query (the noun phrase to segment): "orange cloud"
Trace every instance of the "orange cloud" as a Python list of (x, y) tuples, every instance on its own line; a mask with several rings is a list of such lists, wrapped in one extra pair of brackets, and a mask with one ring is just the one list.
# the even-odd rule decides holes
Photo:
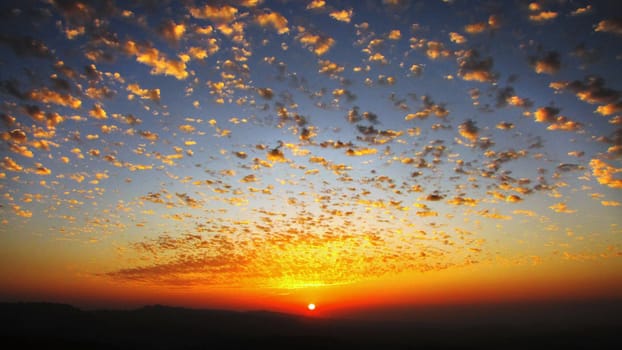
[(159, 88), (153, 89), (142, 89), (138, 84), (134, 83), (127, 86), (127, 90), (134, 94), (139, 96), (142, 99), (149, 99), (155, 102), (160, 102), (160, 90)]
[(556, 18), (558, 15), (558, 13), (553, 11), (539, 11), (541, 12), (530, 14), (528, 18), (532, 21), (537, 22), (542, 22), (549, 21)]
[(592, 173), (600, 184), (605, 185), (612, 188), (622, 188), (622, 179), (613, 177), (618, 173), (622, 172), (622, 169), (614, 167), (599, 159), (595, 158), (590, 161), (589, 165), (592, 169)]
[(604, 116), (608, 116), (614, 114), (622, 112), (622, 102), (618, 102), (616, 103), (611, 103), (606, 105), (600, 106), (597, 107), (596, 112)]
[(299, 42), (317, 55), (321, 56), (328, 52), (335, 42), (333, 38), (326, 36), (318, 34), (313, 34), (306, 32), (304, 28), (298, 28), (301, 33), (298, 37)]
[(470, 34), (478, 34), (484, 32), (487, 28), (487, 23), (485, 22), (479, 22), (477, 23), (469, 24), (464, 27), (465, 32), (469, 33)]
[(450, 51), (446, 49), (442, 43), (437, 41), (428, 41), (426, 45), (427, 45), (427, 48), (426, 53), (427, 57), (434, 60), (442, 57), (446, 57), (450, 56)]
[(324, 0), (312, 0), (306, 7), (306, 9), (317, 9), (324, 8), (326, 3)]
[(213, 6), (206, 4), (203, 8), (194, 7), (190, 8), (189, 12), (193, 17), (201, 19), (207, 19), (217, 23), (226, 22), (230, 22), (234, 20), (238, 11), (238, 9), (232, 6), (227, 5), (219, 6)]
[(162, 54), (156, 48), (140, 45), (131, 40), (130, 40), (125, 43), (124, 48), (125, 52), (136, 57), (136, 61), (152, 67), (151, 74), (156, 75), (171, 75), (180, 80), (187, 78), (189, 74), (186, 70), (186, 64), (182, 61), (171, 60)]
[(15, 172), (21, 172), (24, 168), (16, 162), (11, 158), (7, 156), (5, 156), (0, 164), (1, 165), (3, 169)]
[(572, 210), (567, 207), (566, 203), (560, 202), (561, 203), (557, 203), (551, 206), (549, 206), (549, 208), (558, 213), (564, 213), (569, 214), (574, 213), (578, 210)]
[(90, 111), (89, 110), (89, 115), (94, 118), (100, 120), (107, 119), (107, 114), (106, 112), (101, 105), (97, 104), (96, 103)]
[(171, 42), (176, 43), (181, 39), (186, 31), (186, 24), (178, 24), (171, 20), (162, 23), (159, 29), (159, 33), (167, 40)]
[(450, 41), (455, 43), (458, 44), (462, 44), (467, 42), (467, 39), (462, 35), (458, 33), (455, 32), (451, 32), (449, 33), (450, 37)]
[(478, 51), (473, 50), (468, 50), (463, 55), (458, 58), (458, 63), (459, 67), (458, 74), (461, 78), (468, 81), (493, 82), (496, 80), (496, 75), (492, 71), (493, 61), (492, 57), (480, 59)]
[(392, 30), (389, 32), (388, 39), (393, 40), (398, 40), (400, 39), (402, 35), (400, 30)]
[(555, 122), (557, 119), (556, 115), (559, 113), (559, 109), (552, 107), (547, 107), (549, 106), (545, 107), (542, 107), (538, 109), (534, 112), (534, 117), (535, 121), (539, 122), (544, 123), (544, 122), (551, 123)]
[(289, 33), (288, 22), (286, 18), (280, 14), (276, 12), (271, 12), (267, 13), (263, 13), (256, 15), (255, 21), (261, 26), (272, 26), (276, 30), (278, 34), (284, 34)]
[(338, 11), (334, 11), (330, 13), (330, 17), (338, 21), (349, 23), (350, 23), (352, 15), (353, 15), (353, 9), (345, 10), (346, 9)]
[(69, 107), (75, 109), (79, 109), (82, 103), (80, 99), (74, 97), (68, 94), (62, 94), (58, 92), (45, 88), (41, 89), (35, 89), (29, 92), (27, 96), (29, 99), (45, 103), (52, 103), (66, 107)]
[(475, 122), (469, 119), (459, 125), (459, 131), (460, 135), (469, 140), (472, 142), (476, 142), (478, 138), (478, 133), (479, 129), (476, 125)]
[(607, 19), (599, 22), (594, 30), (597, 32), (603, 32), (610, 33), (618, 35), (622, 35), (622, 20), (618, 19)]
[(560, 57), (559, 53), (553, 51), (549, 51), (544, 57), (540, 58), (534, 58), (532, 64), (536, 73), (540, 74), (544, 73), (549, 74), (554, 74), (560, 69), (561, 65)]

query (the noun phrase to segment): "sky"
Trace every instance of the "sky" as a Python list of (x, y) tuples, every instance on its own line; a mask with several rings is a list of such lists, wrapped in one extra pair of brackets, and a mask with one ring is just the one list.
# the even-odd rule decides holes
[(46, 300), (95, 307), (121, 307), (158, 303), (183, 306), (300, 312), (312, 301), (326, 315), (389, 307), (541, 300), (590, 300), (622, 297), (622, 25), (620, 4), (613, 1), (268, 1), (31, 1), (3, 1), (0, 24), (0, 297), (4, 300)]

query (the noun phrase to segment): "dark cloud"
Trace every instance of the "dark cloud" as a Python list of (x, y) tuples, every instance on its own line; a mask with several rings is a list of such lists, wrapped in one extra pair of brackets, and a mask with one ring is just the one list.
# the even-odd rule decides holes
[(471, 49), (464, 52), (462, 55), (458, 56), (458, 76), (467, 81), (492, 82), (496, 81), (497, 74), (492, 71), (493, 63), (493, 57), (480, 58), (479, 51)]
[(41, 41), (32, 37), (28, 36), (20, 36), (18, 37), (8, 36), (5, 34), (0, 34), (0, 43), (6, 45), (12, 49), (18, 56), (28, 56), (47, 59), (52, 59), (53, 57), (52, 51)]
[(531, 57), (530, 62), (535, 72), (539, 74), (543, 73), (548, 74), (554, 74), (558, 72), (561, 67), (561, 56), (558, 52), (554, 51), (550, 51), (540, 57)]
[(598, 32), (602, 32), (611, 33), (620, 36), (622, 36), (622, 19), (618, 18), (614, 18), (616, 19), (608, 19), (602, 20), (596, 25), (594, 30)]

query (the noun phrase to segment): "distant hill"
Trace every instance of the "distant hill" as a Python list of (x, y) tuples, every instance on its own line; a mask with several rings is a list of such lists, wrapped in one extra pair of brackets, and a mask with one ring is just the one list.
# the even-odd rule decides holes
[(581, 322), (577, 319), (567, 323), (558, 318), (546, 325), (541, 322), (501, 323), (497, 322), (475, 323), (435, 323), (396, 321), (390, 322), (323, 319), (263, 311), (245, 312), (188, 309), (155, 305), (132, 310), (112, 310), (84, 311), (68, 305), (47, 303), (0, 303), (0, 344), (12, 344), (10, 348), (115, 349), (238, 349), (250, 348), (295, 349), (394, 348), (488, 348), (492, 349), (541, 347), (573, 349), (586, 348), (607, 348), (608, 344), (619, 344), (622, 339), (617, 322)]

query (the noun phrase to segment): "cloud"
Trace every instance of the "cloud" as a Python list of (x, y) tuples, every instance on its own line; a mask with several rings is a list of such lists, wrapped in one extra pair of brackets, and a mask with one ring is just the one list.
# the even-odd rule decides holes
[(472, 35), (479, 34), (491, 29), (497, 29), (501, 27), (501, 22), (500, 18), (496, 15), (490, 15), (486, 22), (480, 22), (469, 24), (464, 27), (465, 32)]
[(203, 204), (199, 201), (191, 197), (185, 193), (175, 193), (175, 194), (179, 200), (180, 199), (183, 203), (185, 205), (191, 208), (202, 208)]
[(145, 89), (141, 88), (139, 84), (135, 83), (127, 85), (127, 90), (143, 99), (148, 99), (158, 103), (160, 102), (160, 90), (159, 88), (153, 89)]
[(436, 41), (428, 41), (426, 45), (427, 47), (426, 53), (427, 57), (433, 60), (444, 57), (449, 57), (451, 54), (451, 52), (445, 48), (444, 44), (440, 42)]
[(327, 74), (333, 77), (340, 73), (344, 72), (344, 66), (338, 64), (329, 60), (321, 60), (321, 58), (318, 62), (319, 68), (318, 72), (322, 74)]
[(188, 10), (193, 17), (201, 19), (207, 19), (212, 21), (216, 23), (227, 23), (232, 21), (235, 19), (238, 12), (238, 9), (232, 6), (227, 5), (219, 6), (212, 6), (207, 4), (202, 7), (192, 7)]
[(14, 129), (14, 130), (3, 132), (0, 135), (3, 140), (8, 141), (15, 143), (21, 144), (26, 143), (27, 139), (27, 135), (26, 132), (20, 129)]
[(316, 9), (320, 9), (325, 7), (326, 3), (324, 0), (311, 0), (306, 7), (306, 9), (311, 10)]
[(529, 16), (529, 20), (535, 22), (545, 22), (550, 21), (556, 18), (557, 18), (558, 14), (557, 12), (551, 11), (537, 11), (537, 10), (532, 12)]
[(561, 213), (570, 214), (574, 213), (578, 210), (573, 210), (568, 208), (566, 204), (567, 203), (561, 202), (559, 203), (557, 203), (549, 207), (551, 209), (557, 213)]
[(501, 122), (496, 125), (497, 130), (498, 129), (503, 130), (510, 130), (514, 128), (516, 126), (512, 123), (508, 122)]
[(297, 37), (300, 43), (318, 56), (321, 56), (328, 52), (335, 43), (334, 39), (328, 36), (319, 34), (313, 34), (306, 31), (306, 29), (299, 27), (298, 29), (300, 33)]
[(578, 99), (591, 104), (608, 104), (615, 103), (621, 96), (620, 91), (609, 88), (605, 86), (605, 81), (603, 78), (596, 76), (588, 76), (582, 81), (577, 80), (569, 82), (552, 82), (549, 86), (555, 90), (566, 90), (575, 93)]
[(449, 33), (450, 37), (450, 41), (455, 43), (458, 44), (463, 44), (467, 42), (467, 39), (462, 35), (458, 33), (454, 32), (451, 32)]
[(350, 148), (346, 151), (346, 155), (351, 156), (361, 156), (372, 155), (376, 154), (378, 150), (375, 148), (360, 148), (354, 149)]
[(0, 43), (8, 46), (19, 56), (30, 56), (39, 58), (52, 59), (53, 57), (51, 50), (41, 41), (28, 36), (18, 37), (11, 37), (4, 34), (0, 34)]
[(587, 5), (584, 7), (579, 7), (574, 10), (570, 13), (572, 17), (573, 16), (578, 16), (587, 14), (591, 13), (593, 9), (591, 5)]
[(151, 74), (156, 75), (171, 75), (180, 80), (187, 78), (189, 74), (186, 70), (186, 64), (181, 60), (170, 60), (157, 49), (153, 47), (141, 45), (131, 40), (128, 40), (123, 47), (125, 52), (136, 57), (136, 61), (152, 67)]
[(94, 118), (97, 119), (101, 120), (106, 119), (108, 118), (106, 112), (100, 104), (95, 104), (91, 110), (89, 111), (89, 115)]
[(388, 35), (387, 38), (390, 40), (398, 40), (400, 39), (402, 35), (400, 30), (391, 30)]
[(478, 138), (479, 129), (474, 121), (470, 119), (469, 119), (459, 125), (459, 132), (461, 136), (467, 139), (472, 142), (476, 142)]
[(158, 30), (159, 34), (165, 39), (172, 43), (178, 43), (182, 38), (186, 31), (186, 25), (182, 23), (178, 24), (171, 20), (167, 20), (161, 24)]
[(487, 28), (487, 23), (485, 22), (479, 22), (477, 23), (469, 24), (464, 27), (464, 31), (467, 33), (472, 34), (478, 34), (484, 32)]
[(420, 76), (423, 72), (423, 66), (419, 64), (414, 64), (410, 66), (409, 71), (415, 76)]
[(263, 98), (267, 100), (269, 100), (273, 98), (274, 94), (273, 90), (269, 88), (257, 88), (256, 90), (259, 95)]
[(534, 113), (534, 118), (536, 122), (545, 123), (554, 123), (557, 119), (556, 115), (561, 111), (557, 108), (553, 107), (550, 107), (546, 106), (548, 107), (542, 107), (537, 109)]
[(350, 23), (353, 14), (353, 10), (352, 9), (344, 10), (346, 9), (342, 10), (339, 10), (333, 11), (329, 14), (331, 18), (335, 19), (335, 20), (347, 23)]
[(66, 107), (69, 107), (74, 109), (78, 109), (81, 107), (82, 101), (79, 99), (69, 94), (65, 94), (54, 91), (44, 87), (40, 89), (34, 89), (27, 93), (26, 96), (29, 99), (40, 102), (45, 103), (52, 103)]
[(575, 121), (570, 120), (564, 116), (558, 116), (552, 124), (547, 127), (547, 130), (572, 131), (578, 131), (583, 129), (583, 124)]
[(6, 156), (2, 159), (2, 163), (0, 163), (3, 169), (15, 172), (21, 172), (24, 168), (11, 158), (7, 156)]
[(283, 152), (279, 148), (275, 148), (270, 150), (267, 154), (267, 160), (268, 160), (272, 162), (285, 162), (287, 161), (285, 157)]
[(464, 196), (459, 196), (451, 199), (446, 202), (449, 204), (458, 205), (458, 206), (462, 205), (471, 206), (475, 206), (477, 205), (479, 201), (473, 198), (463, 197)]
[(46, 176), (51, 175), (52, 171), (48, 168), (44, 166), (39, 163), (36, 163), (34, 168), (33, 169), (29, 169), (29, 172), (33, 173), (37, 175)]
[(612, 188), (622, 189), (622, 179), (614, 177), (617, 173), (622, 172), (622, 169), (616, 168), (597, 158), (591, 159), (589, 164), (592, 169), (592, 174), (600, 184), (605, 185)]
[(179, 130), (186, 133), (191, 133), (195, 131), (196, 129), (193, 125), (185, 124), (178, 126), (178, 128)]
[(622, 101), (619, 101), (621, 102), (606, 104), (608, 105), (599, 106), (597, 107), (596, 112), (604, 116), (608, 116), (614, 114), (621, 113), (622, 111)]
[(156, 141), (159, 139), (159, 135), (156, 133), (150, 131), (146, 131), (146, 130), (144, 131), (140, 131), (139, 134), (142, 137), (150, 141)]
[(267, 13), (261, 13), (256, 16), (255, 21), (261, 26), (271, 26), (276, 30), (278, 34), (285, 34), (289, 33), (288, 22), (286, 18), (282, 15), (276, 12), (271, 12)]
[(496, 74), (492, 72), (493, 62), (492, 56), (482, 59), (481, 60), (478, 51), (474, 50), (468, 50), (458, 57), (458, 76), (467, 81), (490, 82), (494, 82), (496, 79)]
[[(502, 88), (496, 89), (496, 102), (495, 106), (498, 108), (504, 107), (508, 105), (516, 107), (527, 108), (532, 107), (532, 101), (526, 98), (522, 98), (516, 95), (514, 89), (511, 87), (506, 87)], [(479, 99), (479, 92), (475, 97)]]
[(539, 74), (545, 73), (546, 74), (554, 74), (558, 72), (561, 67), (561, 63), (560, 54), (555, 51), (550, 51), (542, 57), (538, 58), (533, 57), (530, 60), (535, 72)]
[(622, 36), (622, 20), (620, 19), (604, 19), (606, 20), (601, 20), (596, 26), (594, 30), (594, 31), (599, 32), (611, 33), (617, 35)]

